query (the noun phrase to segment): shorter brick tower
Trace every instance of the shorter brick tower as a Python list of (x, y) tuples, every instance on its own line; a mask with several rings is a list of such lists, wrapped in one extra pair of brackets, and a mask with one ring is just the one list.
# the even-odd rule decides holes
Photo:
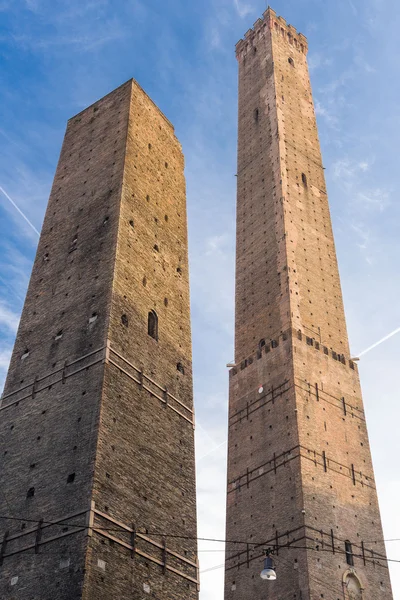
[(173, 127), (136, 82), (132, 79), (69, 121), (53, 185), (0, 408), (0, 516), (0, 557), (0, 599), (5, 600), (143, 600), (196, 600), (198, 596), (193, 407), (186, 211), (183, 155)]
[[(227, 539), (239, 542), (227, 546), (225, 600), (390, 600), (392, 596), (358, 372), (350, 356), (341, 289), (307, 63), (307, 39), (269, 8), (235, 47), (239, 66), (239, 101), (235, 352), (235, 367), (230, 370), (227, 521)], [(277, 581), (264, 581), (260, 577), (264, 547), (275, 549)]]

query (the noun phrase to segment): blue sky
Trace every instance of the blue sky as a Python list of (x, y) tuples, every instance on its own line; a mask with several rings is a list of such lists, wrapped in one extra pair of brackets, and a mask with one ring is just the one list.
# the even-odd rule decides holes
[[(157, 0), (68, 0), (0, 0), (0, 185), (36, 228), (40, 229), (67, 119), (129, 78), (134, 76), (175, 126), (185, 152), (188, 199), (197, 438), (199, 534), (206, 537), (224, 537), (226, 434), (228, 380), (225, 364), (233, 358), (233, 324), (237, 79), (234, 45), (267, 7), (263, 0)], [(273, 8), (309, 38), (309, 62), (341, 275), (351, 345), (354, 355), (400, 326), (399, 271), (400, 170), (398, 166), (398, 141), (400, 137), (400, 62), (398, 58), (399, 5), (397, 0), (276, 0)], [(398, 424), (400, 420), (399, 387), (397, 381), (400, 336), (395, 336), (361, 358), (360, 369), (386, 539), (400, 537), (400, 518), (397, 508), (400, 492)], [(0, 387), (4, 379), (35, 252), (38, 236), (0, 191)], [(201, 600), (222, 600), (223, 568), (203, 573)], [(208, 543), (200, 546), (201, 570), (223, 564), (223, 553)], [(400, 565), (392, 565), (392, 577), (395, 594), (400, 597)], [(389, 542), (388, 557), (400, 559), (400, 543)]]

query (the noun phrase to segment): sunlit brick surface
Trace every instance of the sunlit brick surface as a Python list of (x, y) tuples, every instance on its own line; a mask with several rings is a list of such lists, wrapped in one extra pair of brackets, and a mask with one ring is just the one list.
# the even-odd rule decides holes
[[(350, 357), (341, 290), (307, 64), (307, 40), (269, 8), (236, 46), (239, 69), (239, 110), (236, 285), (235, 365), (230, 372), (227, 521), (227, 548), (225, 600), (251, 600), (265, 598), (272, 600), (365, 599), (392, 598), (357, 367)], [(275, 548), (276, 582), (261, 581), (263, 548)], [(353, 557), (345, 554), (345, 541), (350, 541)]]
[[(23, 521), (0, 520), (0, 598), (6, 600), (144, 599), (196, 600), (197, 596), (197, 549), (196, 538), (196, 521), (193, 408), (186, 208), (183, 155), (173, 127), (136, 82), (131, 80), (69, 121), (43, 227), (0, 409), (0, 513)], [(158, 340), (148, 335), (148, 315), (151, 310), (158, 315)], [(47, 523), (61, 520), (61, 526)]]

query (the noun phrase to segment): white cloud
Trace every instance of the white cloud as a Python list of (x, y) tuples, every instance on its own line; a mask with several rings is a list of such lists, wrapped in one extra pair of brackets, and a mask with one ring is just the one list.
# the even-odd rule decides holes
[(5, 350), (1, 350), (0, 353), (0, 370), (6, 371), (8, 368), (9, 363), (11, 358), (11, 349), (7, 349)]
[(11, 333), (15, 334), (18, 328), (19, 322), (19, 314), (14, 313), (11, 309), (6, 306), (4, 302), (0, 301), (0, 328), (9, 330)]
[(331, 66), (333, 62), (331, 58), (325, 57), (323, 54), (316, 52), (312, 53), (308, 53), (307, 60), (310, 72), (313, 72), (320, 68), (324, 67)]
[(317, 116), (320, 116), (324, 118), (329, 126), (334, 127), (332, 128), (337, 127), (338, 121), (337, 117), (331, 112), (327, 106), (322, 104), (317, 98), (315, 101), (315, 112)]
[(254, 12), (254, 8), (249, 4), (244, 2), (241, 1), (243, 0), (234, 0), (234, 5), (240, 18), (244, 18), (248, 15)]

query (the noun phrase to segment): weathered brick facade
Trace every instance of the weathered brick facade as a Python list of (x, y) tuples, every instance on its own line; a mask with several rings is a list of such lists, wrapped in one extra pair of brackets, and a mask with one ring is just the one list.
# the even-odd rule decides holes
[[(239, 69), (239, 125), (238, 160), (235, 365), (230, 372), (227, 521), (226, 539), (253, 543), (227, 544), (225, 600), (251, 600), (262, 598), (273, 600), (361, 599), (372, 600), (392, 598), (357, 367), (350, 357), (340, 284), (306, 57), (308, 41), (269, 8), (236, 46)], [(276, 582), (261, 580), (263, 548), (275, 548)]]
[(6, 600), (86, 600), (115, 599), (196, 600), (198, 596), (194, 446), (194, 428), (185, 187), (183, 155), (172, 126), (136, 82), (131, 80), (69, 121), (44, 223), (0, 409), (0, 515), (17, 519), (0, 520), (0, 598)]

